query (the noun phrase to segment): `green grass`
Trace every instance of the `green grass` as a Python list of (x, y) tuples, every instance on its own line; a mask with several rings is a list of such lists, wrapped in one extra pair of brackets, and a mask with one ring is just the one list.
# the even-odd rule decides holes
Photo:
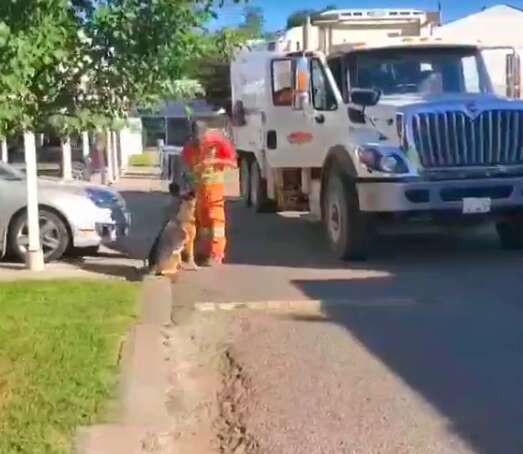
[(159, 159), (160, 161), (159, 153), (156, 151), (145, 151), (141, 154), (133, 155), (129, 157), (129, 165), (133, 167), (156, 167), (160, 165)]
[(121, 339), (135, 319), (136, 286), (130, 283), (89, 281), (50, 281), (38, 282), (0, 283), (0, 454), (56, 454), (69, 453), (76, 426), (93, 424), (102, 420), (109, 400), (113, 397), (118, 372), (117, 355)]

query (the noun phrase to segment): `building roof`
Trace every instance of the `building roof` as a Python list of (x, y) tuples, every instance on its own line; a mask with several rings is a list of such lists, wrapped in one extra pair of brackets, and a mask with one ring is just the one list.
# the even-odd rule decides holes
[(442, 36), (448, 38), (457, 37), (465, 35), (468, 39), (479, 40), (483, 45), (498, 46), (506, 46), (523, 47), (523, 35), (521, 31), (523, 27), (523, 11), (519, 8), (506, 4), (500, 4), (482, 10), (478, 12), (449, 23), (439, 28), (436, 32), (438, 36)]

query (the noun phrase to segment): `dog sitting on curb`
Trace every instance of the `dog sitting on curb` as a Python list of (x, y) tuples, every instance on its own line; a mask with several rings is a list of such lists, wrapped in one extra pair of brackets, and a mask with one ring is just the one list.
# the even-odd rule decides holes
[(198, 268), (195, 262), (194, 245), (196, 237), (196, 220), (195, 216), (196, 204), (196, 194), (192, 191), (182, 194), (177, 193), (173, 200), (173, 204), (170, 217), (154, 244), (149, 255), (148, 262), (148, 269), (150, 274), (165, 276), (173, 279), (178, 273), (183, 266), (183, 258), (185, 258), (186, 265), (184, 268), (192, 270), (197, 270)]

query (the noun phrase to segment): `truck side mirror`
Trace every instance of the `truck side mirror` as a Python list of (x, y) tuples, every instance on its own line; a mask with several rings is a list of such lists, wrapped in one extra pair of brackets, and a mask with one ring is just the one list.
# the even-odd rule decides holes
[(304, 55), (296, 61), (296, 68), (294, 80), (293, 101), (293, 108), (296, 110), (306, 110), (310, 103), (310, 78), (309, 61)]
[(364, 107), (368, 107), (375, 106), (379, 101), (381, 97), (381, 91), (373, 89), (362, 89), (356, 88), (351, 90), (350, 95), (350, 101), (354, 104)]

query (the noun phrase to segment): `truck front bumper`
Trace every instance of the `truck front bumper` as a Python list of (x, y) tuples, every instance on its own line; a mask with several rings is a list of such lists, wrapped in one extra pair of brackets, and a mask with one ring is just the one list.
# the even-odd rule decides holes
[(523, 208), (523, 177), (502, 177), (504, 178), (471, 179), (435, 181), (419, 180), (398, 180), (388, 181), (384, 180), (372, 181), (359, 180), (357, 184), (360, 208), (363, 212), (385, 213), (441, 211), (450, 211), (463, 212), (464, 199), (490, 199), (492, 211), (502, 211), (517, 208)]

